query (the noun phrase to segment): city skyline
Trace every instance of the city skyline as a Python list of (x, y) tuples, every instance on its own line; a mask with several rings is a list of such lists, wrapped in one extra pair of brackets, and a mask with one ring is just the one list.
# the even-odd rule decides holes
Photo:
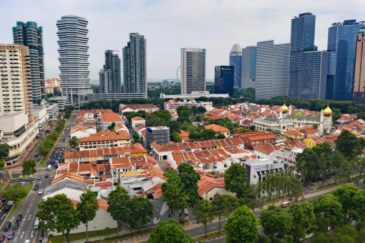
[[(361, 9), (365, 7), (364, 3), (352, 1), (346, 6), (333, 4), (329, 1), (313, 2), (313, 4), (305, 5), (300, 3), (288, 5), (285, 1), (274, 3), (269, 2), (265, 8), (258, 4), (235, 1), (223, 1), (219, 3), (208, 1), (200, 1), (193, 5), (188, 2), (178, 1), (174, 2), (160, 1), (149, 4), (145, 2), (135, 3), (121, 1), (117, 2), (112, 1), (107, 6), (100, 1), (87, 4), (83, 1), (59, 1), (29, 3), (25, 1), (9, 1), (4, 3), (0, 12), (5, 21), (1, 21), (0, 28), (3, 34), (3, 43), (12, 43), (12, 34), (10, 28), (14, 26), (17, 21), (33, 21), (44, 28), (45, 68), (45, 78), (59, 77), (57, 48), (56, 21), (63, 16), (71, 14), (85, 17), (89, 20), (90, 72), (90, 79), (97, 80), (99, 72), (104, 60), (104, 51), (108, 49), (121, 51), (128, 38), (129, 33), (137, 32), (142, 33), (149, 41), (149, 45), (147, 57), (147, 79), (155, 79), (174, 78), (176, 70), (180, 63), (180, 47), (198, 47), (203, 46), (210, 52), (207, 56), (207, 79), (214, 79), (214, 65), (229, 65), (229, 58), (228, 54), (233, 44), (240, 43), (241, 47), (254, 45), (259, 41), (274, 39), (276, 43), (290, 43), (290, 26), (291, 18), (299, 13), (310, 12), (316, 15), (316, 38), (315, 43), (319, 50), (325, 50), (327, 46), (328, 27), (333, 23), (349, 19), (363, 20)], [(7, 10), (15, 8), (21, 3), (22, 8), (14, 14)], [(271, 26), (263, 31), (259, 27), (269, 24)], [(215, 16), (216, 10), (223, 14), (219, 17)], [(135, 14), (140, 10), (144, 12), (143, 16)], [(110, 34), (113, 33), (113, 38), (109, 38)]]

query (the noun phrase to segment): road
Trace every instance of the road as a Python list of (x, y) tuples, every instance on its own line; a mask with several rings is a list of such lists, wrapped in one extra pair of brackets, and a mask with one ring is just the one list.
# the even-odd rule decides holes
[[(29, 239), (31, 243), (42, 236), (42, 232), (39, 230), (34, 230), (35, 214), (38, 210), (37, 203), (40, 202), (42, 195), (38, 195), (37, 191), (32, 190), (24, 200), (20, 206), (12, 216), (9, 221), (14, 224), (17, 215), (21, 214), (23, 217), (18, 229), (5, 232), (3, 230), (4, 225), (9, 212), (0, 212), (0, 229), (2, 234), (3, 232), (7, 236), (9, 232), (14, 231), (14, 237), (10, 242), (24, 242)], [(45, 189), (51, 182), (55, 175), (56, 171), (54, 167), (52, 167), (51, 171), (47, 171), (47, 166), (50, 164), (54, 154), (60, 152), (60, 148), (65, 148), (68, 142), (69, 130), (67, 128), (71, 129), (72, 124), (72, 120), (76, 117), (76, 114), (72, 114), (73, 117), (66, 122), (66, 126), (63, 134), (58, 141), (59, 141), (55, 146), (55, 148), (52, 152), (50, 158), (46, 163), (45, 167), (37, 167), (37, 172), (33, 176), (33, 180), (36, 186), (38, 184), (40, 189)], [(10, 183), (26, 182), (26, 179), (20, 180), (18, 179), (22, 172), (21, 173), (22, 168), (11, 169), (11, 174), (13, 179), (11, 179)], [(30, 159), (37, 159), (36, 161), (40, 160), (40, 156), (36, 156), (36, 151), (31, 151), (32, 154)], [(49, 178), (44, 178), (45, 174), (49, 174)], [(38, 176), (41, 176), (41, 180), (37, 180)], [(65, 138), (65, 141), (62, 139)]]

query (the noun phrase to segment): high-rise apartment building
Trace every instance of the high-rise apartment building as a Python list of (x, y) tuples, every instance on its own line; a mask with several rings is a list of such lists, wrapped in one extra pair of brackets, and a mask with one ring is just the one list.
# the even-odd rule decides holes
[(138, 94), (143, 93), (147, 98), (147, 70), (146, 72), (147, 61), (146, 57), (147, 55), (146, 48), (146, 44), (147, 40), (143, 36), (138, 33), (130, 33), (130, 40), (127, 45), (123, 49), (123, 69), (124, 93), (134, 93)]
[(232, 98), (234, 91), (234, 81), (235, 75), (234, 77), (235, 71), (235, 66), (216, 66), (215, 69), (215, 78), (214, 89), (214, 93), (228, 93)]
[(57, 34), (59, 39), (58, 42), (59, 47), (58, 51), (60, 55), (59, 59), (60, 63), (59, 67), (61, 72), (60, 76), (63, 95), (67, 97), (66, 105), (77, 105), (81, 106), (88, 91), (89, 86), (89, 69), (88, 71), (89, 64), (88, 60), (89, 56), (88, 51), (88, 39), (87, 35), (88, 31), (87, 27), (88, 21), (82, 17), (70, 15), (61, 17), (57, 22), (57, 26), (58, 30)]
[(103, 68), (99, 73), (100, 93), (121, 93), (121, 84), (120, 59), (118, 55), (117, 54), (113, 54), (113, 50), (108, 50), (106, 51), (105, 52), (105, 64)]
[(354, 83), (355, 58), (356, 54), (356, 49), (357, 37), (360, 30), (364, 25), (363, 23), (359, 23), (354, 20), (346, 20), (342, 23), (335, 23), (329, 28), (328, 35), (328, 49), (333, 60), (332, 72), (327, 75), (327, 91), (326, 98), (341, 101), (352, 100)]
[(230, 55), (230, 63), (229, 65), (234, 67), (234, 86), (241, 88), (242, 87), (241, 83), (242, 67), (242, 50), (239, 44), (234, 44), (231, 50)]
[(37, 23), (33, 22), (29, 22), (25, 23), (21, 22), (17, 22), (16, 27), (13, 27), (13, 38), (14, 44), (23, 45), (28, 46), (29, 50), (30, 68), (30, 74), (32, 98), (33, 103), (41, 103), (42, 99), (45, 99), (46, 93), (46, 89), (44, 71), (44, 63), (43, 36), (43, 32), (42, 27), (37, 27)]
[(359, 32), (357, 36), (356, 49), (355, 69), (354, 78), (353, 99), (356, 103), (361, 104), (365, 104), (365, 27), (363, 27)]
[(300, 17), (294, 17), (291, 21), (291, 28), (290, 51), (290, 61), (289, 84), (289, 97), (295, 97), (299, 99), (302, 82), (303, 53), (306, 51), (316, 51), (316, 46), (314, 45), (315, 33), (315, 26), (316, 16), (311, 13), (303, 13), (298, 15)]
[(0, 44), (0, 75), (1, 79), (0, 100), (0, 114), (25, 113), (32, 121), (32, 101), (30, 73), (30, 64), (29, 49), (27, 46), (14, 44)]
[(181, 94), (190, 94), (196, 91), (205, 91), (206, 89), (206, 49), (194, 48), (182, 48), (181, 51)]
[(255, 88), (256, 72), (256, 67), (257, 47), (255, 46), (246, 46), (248, 47), (242, 49), (242, 72), (241, 77), (242, 75), (241, 82), (242, 82), (241, 87), (248, 88)]
[(300, 98), (309, 99), (325, 99), (326, 93), (326, 82), (328, 71), (328, 59), (329, 53), (326, 51), (310, 51), (308, 52), (304, 52), (303, 57), (303, 71), (301, 88), (300, 93)]
[(270, 39), (270, 41), (257, 42), (257, 56), (255, 90), (255, 97), (257, 100), (262, 99), (269, 99), (276, 96), (288, 96), (289, 75), (290, 53), (290, 44), (280, 44), (274, 45), (274, 41)]

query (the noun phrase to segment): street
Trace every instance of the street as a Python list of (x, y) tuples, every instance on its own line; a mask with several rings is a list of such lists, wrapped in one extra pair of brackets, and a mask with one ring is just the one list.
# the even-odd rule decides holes
[[(10, 232), (14, 231), (14, 238), (10, 241), (15, 242), (24, 242), (29, 239), (31, 243), (36, 239), (42, 237), (42, 232), (39, 230), (34, 230), (35, 214), (38, 211), (37, 204), (41, 199), (43, 195), (38, 195), (38, 191), (32, 189), (22, 203), (9, 220), (13, 225), (18, 214), (23, 216), (18, 229), (5, 232), (3, 230), (9, 212), (0, 212), (0, 226), (1, 234), (3, 233), (7, 236)], [(44, 167), (36, 167), (37, 171), (33, 176), (34, 185), (39, 185), (39, 190), (44, 189), (49, 186), (56, 173), (53, 163), (50, 171), (47, 170), (47, 166), (51, 164), (54, 154), (66, 151), (61, 151), (60, 148), (66, 148), (69, 138), (69, 133), (72, 125), (72, 121), (77, 115), (73, 113), (71, 118), (67, 120), (65, 128), (63, 133), (60, 137)], [(11, 179), (9, 183), (18, 183), (23, 182), (27, 183), (27, 179), (19, 179), (19, 176), (22, 175), (22, 167), (18, 167), (10, 170)], [(30, 159), (36, 159), (37, 165), (41, 158), (41, 157), (37, 155), (36, 149), (30, 152), (31, 154)], [(47, 173), (50, 178), (44, 178)], [(41, 176), (41, 180), (37, 180), (38, 176)], [(64, 137), (66, 141), (62, 141)]]

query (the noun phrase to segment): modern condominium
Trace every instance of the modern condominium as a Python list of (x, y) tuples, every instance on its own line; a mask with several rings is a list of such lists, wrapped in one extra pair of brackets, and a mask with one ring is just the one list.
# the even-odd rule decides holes
[(118, 55), (117, 54), (113, 54), (113, 50), (108, 50), (106, 51), (105, 52), (105, 64), (103, 68), (104, 69), (101, 69), (99, 73), (100, 93), (121, 93), (121, 84), (120, 59)]
[(67, 97), (66, 105), (82, 105), (84, 98), (87, 95), (89, 82), (89, 69), (88, 71), (89, 64), (88, 60), (89, 56), (88, 51), (88, 39), (87, 35), (88, 31), (87, 27), (88, 21), (82, 17), (69, 15), (67, 16), (63, 16), (57, 23), (58, 32), (57, 33), (59, 39), (58, 41), (60, 58), (59, 56), (61, 74), (60, 75), (63, 95)]
[(123, 73), (124, 89), (124, 93), (144, 94), (147, 98), (147, 72), (146, 70), (147, 62), (146, 55), (147, 57), (146, 48), (146, 44), (147, 40), (143, 36), (138, 33), (130, 33), (130, 40), (127, 45), (123, 49)]
[(233, 97), (234, 89), (234, 78), (235, 70), (234, 72), (235, 67), (233, 66), (216, 66), (215, 69), (215, 78), (214, 89), (214, 93), (227, 93), (230, 95), (229, 96)]
[(229, 65), (234, 67), (234, 86), (239, 87), (239, 88), (243, 86), (241, 84), (242, 66), (242, 50), (239, 44), (234, 44), (231, 50), (230, 55), (230, 63)]
[(31, 86), (31, 82), (29, 73), (30, 69), (29, 63), (30, 59), (29, 54), (29, 49), (27, 46), (14, 44), (0, 44), (0, 75), (1, 79), (0, 100), (0, 114), (25, 113), (32, 121), (32, 105)]
[(363, 27), (359, 32), (357, 36), (356, 49), (355, 69), (354, 78), (353, 99), (356, 103), (361, 104), (365, 104), (365, 27)]
[(241, 77), (242, 75), (241, 82), (241, 87), (246, 88), (255, 88), (256, 72), (256, 67), (257, 47), (255, 46), (246, 46), (248, 47), (242, 49), (242, 72)]
[(331, 70), (327, 77), (327, 91), (326, 98), (341, 101), (352, 100), (354, 84), (354, 77), (355, 63), (356, 49), (357, 37), (360, 30), (365, 25), (362, 23), (356, 22), (356, 20), (346, 20), (342, 23), (335, 23), (329, 28), (328, 35), (328, 52), (329, 50), (332, 62), (330, 66)]
[(44, 71), (44, 63), (43, 34), (42, 27), (37, 27), (37, 23), (33, 22), (28, 22), (24, 23), (18, 21), (16, 27), (13, 27), (13, 38), (14, 44), (23, 45), (28, 46), (29, 50), (30, 68), (31, 92), (32, 99), (33, 103), (41, 103), (42, 99), (45, 99), (46, 93), (46, 89)]
[(303, 53), (306, 51), (315, 51), (316, 49), (314, 44), (315, 32), (315, 24), (316, 16), (311, 13), (303, 13), (298, 15), (300, 17), (294, 17), (291, 21), (291, 29), (290, 52), (290, 60), (289, 83), (289, 97), (295, 97), (299, 99), (302, 82)]
[(190, 94), (197, 91), (206, 91), (206, 79), (205, 81), (206, 73), (206, 49), (194, 48), (182, 48), (181, 51), (181, 94)]
[(274, 41), (270, 39), (270, 41), (257, 42), (257, 54), (256, 77), (256, 90), (255, 95), (257, 100), (264, 99), (269, 99), (276, 96), (288, 96), (289, 74), (290, 46), (290, 44), (280, 44), (274, 45)]

